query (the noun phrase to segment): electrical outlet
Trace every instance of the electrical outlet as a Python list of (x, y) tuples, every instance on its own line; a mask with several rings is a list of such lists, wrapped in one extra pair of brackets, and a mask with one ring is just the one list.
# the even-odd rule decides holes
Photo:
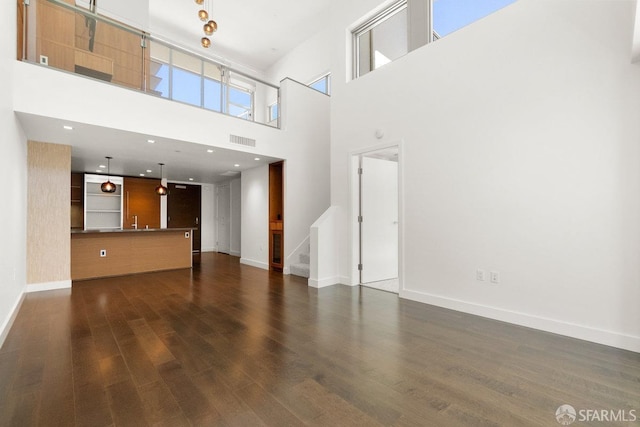
[(486, 279), (486, 271), (481, 269), (478, 269), (476, 272), (476, 280), (479, 281), (485, 281)]
[(491, 271), (490, 274), (490, 282), (493, 284), (499, 284), (500, 282), (500, 273), (496, 271)]
[(100, 257), (105, 257), (107, 256), (107, 252), (106, 249), (101, 249), (100, 252)]
[(44, 55), (40, 55), (40, 64), (47, 66), (48, 66), (48, 57)]
[(189, 232), (185, 232), (184, 235), (184, 236), (187, 240), (190, 236), (190, 233)]

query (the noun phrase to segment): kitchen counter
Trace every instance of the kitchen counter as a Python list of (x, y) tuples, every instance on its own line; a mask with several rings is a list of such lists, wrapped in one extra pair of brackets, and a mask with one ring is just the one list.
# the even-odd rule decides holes
[(165, 229), (108, 229), (86, 230), (71, 230), (71, 280), (79, 280), (141, 273), (192, 267), (192, 228), (167, 228)]
[(184, 232), (194, 230), (191, 228), (143, 228), (139, 229), (94, 229), (90, 230), (72, 229), (70, 234), (90, 234), (103, 233), (120, 233), (153, 232), (167, 232), (180, 231)]

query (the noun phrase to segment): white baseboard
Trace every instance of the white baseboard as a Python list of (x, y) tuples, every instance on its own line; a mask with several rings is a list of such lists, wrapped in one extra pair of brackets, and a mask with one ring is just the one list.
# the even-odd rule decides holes
[(477, 304), (468, 302), (410, 290), (400, 290), (400, 297), (445, 308), (531, 328), (566, 336), (605, 345), (640, 353), (640, 337), (603, 330), (554, 319)]
[(269, 264), (267, 263), (262, 262), (248, 259), (244, 258), (240, 258), (240, 263), (243, 264), (263, 269), (268, 270), (269, 270)]
[(206, 248), (201, 248), (201, 252), (203, 253), (208, 252), (216, 252), (217, 250), (217, 248), (213, 247), (204, 247)]
[(237, 257), (241, 257), (241, 253), (239, 252), (234, 251), (230, 251), (229, 254), (231, 256)]
[(283, 273), (284, 275), (288, 275), (292, 274), (290, 272), (290, 268), (287, 266), (283, 268)]
[(358, 283), (351, 283), (351, 278), (347, 276), (338, 276), (338, 283), (348, 286), (357, 286), (360, 284)]
[(0, 327), (0, 348), (2, 347), (14, 322), (16, 318), (22, 303), (25, 297), (26, 293), (22, 292), (13, 307), (9, 314)]
[(72, 282), (71, 280), (63, 280), (65, 281), (48, 282), (32, 284), (28, 284), (25, 289), (25, 292), (29, 293), (36, 292), (54, 290), (71, 288)]
[(339, 277), (337, 276), (333, 276), (335, 277), (331, 277), (320, 279), (308, 279), (308, 286), (316, 288), (322, 288), (335, 285), (341, 283)]

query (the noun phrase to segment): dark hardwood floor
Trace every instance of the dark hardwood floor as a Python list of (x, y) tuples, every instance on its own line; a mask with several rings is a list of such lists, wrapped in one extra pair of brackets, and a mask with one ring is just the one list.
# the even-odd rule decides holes
[(640, 354), (571, 339), (404, 300), (392, 294), (371, 289), (336, 286), (319, 290), (307, 287), (306, 281), (240, 265), (235, 257), (206, 253), (194, 269), (76, 282), (71, 291), (54, 291), (28, 294), (0, 354), (0, 426), (188, 426), (391, 425), (402, 426), (554, 426), (556, 408), (569, 403), (577, 409), (636, 410), (638, 422), (578, 423), (573, 425), (640, 425)]

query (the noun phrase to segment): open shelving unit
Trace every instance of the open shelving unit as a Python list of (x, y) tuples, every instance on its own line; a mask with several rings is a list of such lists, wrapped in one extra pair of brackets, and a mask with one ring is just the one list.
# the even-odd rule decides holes
[(111, 230), (122, 229), (123, 223), (122, 213), (123, 209), (123, 200), (122, 195), (123, 177), (108, 177), (116, 186), (116, 192), (112, 193), (105, 193), (101, 191), (101, 184), (107, 180), (107, 176), (86, 174), (85, 179), (84, 220), (84, 230), (94, 230), (98, 229)]

